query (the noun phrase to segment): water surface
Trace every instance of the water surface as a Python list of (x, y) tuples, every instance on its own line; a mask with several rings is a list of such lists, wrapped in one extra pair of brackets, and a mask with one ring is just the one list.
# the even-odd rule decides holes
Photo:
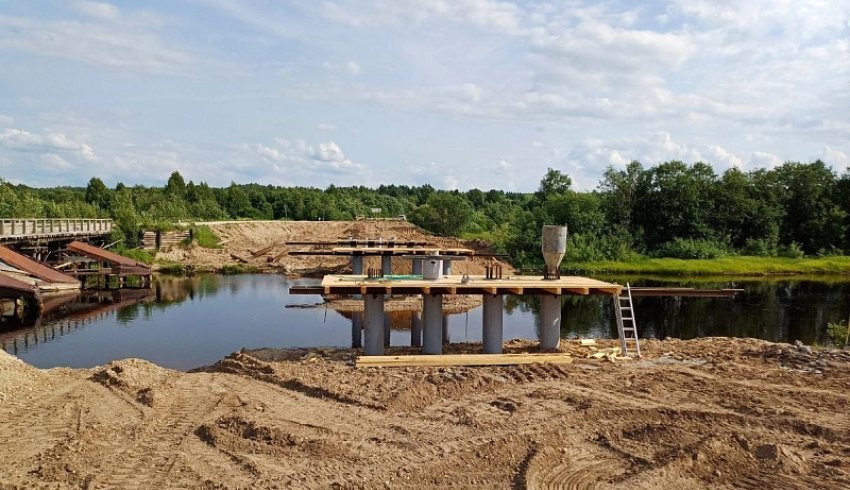
[[(278, 275), (253, 275), (231, 276), (201, 275), (189, 278), (157, 277), (151, 291), (90, 292), (56, 307), (24, 326), (7, 321), (0, 324), (0, 347), (39, 367), (92, 367), (118, 358), (139, 357), (174, 369), (188, 369), (210, 364), (241, 348), (274, 347), (349, 347), (358, 340), (351, 313), (341, 314), (330, 308), (292, 308), (323, 302), (320, 296), (288, 295), (288, 286), (317, 284), (315, 279), (288, 280)], [(850, 310), (850, 281), (843, 279), (818, 280), (806, 279), (679, 281), (665, 286), (733, 287), (746, 289), (736, 298), (635, 298), (638, 327), (642, 337), (680, 337), (723, 336), (752, 337), (775, 341), (825, 342), (826, 322), (845, 321)], [(565, 296), (563, 302), (562, 338), (616, 336), (611, 298), (599, 296)], [(538, 298), (507, 296), (505, 301), (504, 338), (538, 338)], [(451, 342), (481, 341), (481, 307), (446, 317), (446, 331)], [(391, 345), (410, 345), (412, 312), (400, 312), (387, 315), (391, 328)], [(636, 285), (663, 285), (657, 280), (635, 277), (604, 277), (605, 280)]]

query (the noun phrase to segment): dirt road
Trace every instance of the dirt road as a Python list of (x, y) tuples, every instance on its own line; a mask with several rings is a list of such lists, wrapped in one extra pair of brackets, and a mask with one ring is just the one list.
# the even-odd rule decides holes
[[(358, 369), (351, 365), (351, 351), (255, 351), (235, 354), (200, 372), (176, 373), (139, 360), (124, 360), (90, 370), (37, 370), (0, 351), (0, 488), (419, 488), (427, 486), (477, 488), (850, 488), (850, 370), (850, 355), (832, 351), (807, 352), (792, 346), (749, 340), (703, 339), (690, 341), (646, 341), (644, 360), (612, 362), (583, 358), (588, 348), (570, 342), (561, 349), (576, 356), (574, 364), (481, 368)], [(509, 351), (533, 350), (533, 344), (512, 341)]]
[[(259, 221), (211, 222), (207, 224), (221, 239), (222, 249), (208, 249), (195, 246), (188, 248), (178, 247), (158, 254), (157, 259), (189, 265), (198, 270), (217, 270), (228, 264), (243, 264), (262, 270), (304, 275), (309, 274), (320, 275), (328, 273), (348, 271), (350, 266), (348, 259), (341, 257), (317, 256), (289, 256), (287, 252), (312, 248), (308, 246), (286, 244), (293, 241), (329, 241), (353, 238), (363, 239), (392, 238), (400, 240), (426, 241), (441, 247), (456, 248), (471, 248), (481, 252), (489, 251), (487, 246), (483, 243), (435, 236), (408, 222), (400, 220), (361, 220), (357, 221)], [(483, 274), (485, 266), (491, 259), (475, 258), (453, 263), (453, 272), (459, 274)], [(404, 274), (413, 272), (410, 261), (399, 259), (393, 261), (393, 273)], [(364, 260), (364, 268), (380, 266), (380, 257)], [(506, 273), (512, 270), (504, 263)]]

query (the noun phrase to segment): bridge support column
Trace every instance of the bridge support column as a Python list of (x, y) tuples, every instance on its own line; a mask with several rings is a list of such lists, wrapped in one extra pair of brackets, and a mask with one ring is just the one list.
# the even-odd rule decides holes
[(354, 255), (351, 257), (352, 267), (352, 275), (363, 275), (363, 255)]
[(443, 331), (442, 322), (442, 294), (423, 294), (423, 311), (422, 315), (423, 327), (423, 353), (428, 354), (442, 354)]
[(416, 258), (412, 259), (412, 274), (415, 275), (422, 275), (423, 263), (423, 259), (421, 258)]
[(553, 350), (558, 348), (560, 339), (561, 309), (561, 295), (556, 295), (545, 294), (541, 296), (540, 325), (540, 350)]
[(483, 352), (489, 354), (501, 354), (503, 347), (503, 295), (497, 295), (485, 294), (483, 297)]
[(382, 270), (382, 274), (387, 276), (392, 274), (392, 255), (381, 255)]
[(448, 258), (443, 258), (443, 265), (442, 263), (443, 271), (443, 275), (446, 276), (451, 275), (452, 271), (452, 260)]
[(384, 351), (385, 323), (384, 318), (384, 296), (376, 294), (367, 294), (364, 299), (364, 326), (365, 330), (364, 355), (382, 355)]
[(410, 343), (411, 347), (422, 347), (422, 329), (423, 325), (422, 316), (420, 312), (413, 312), (411, 319), (411, 341)]
[(362, 347), (363, 312), (354, 312), (352, 315), (352, 348), (358, 348)]

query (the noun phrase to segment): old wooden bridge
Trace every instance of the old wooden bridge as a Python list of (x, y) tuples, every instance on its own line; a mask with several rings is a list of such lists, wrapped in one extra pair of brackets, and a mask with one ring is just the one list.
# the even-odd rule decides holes
[(105, 237), (113, 230), (113, 221), (109, 219), (72, 219), (68, 218), (52, 219), (18, 219), (2, 218), (0, 222), (0, 244), (27, 244), (42, 243), (54, 241), (67, 241), (82, 238)]

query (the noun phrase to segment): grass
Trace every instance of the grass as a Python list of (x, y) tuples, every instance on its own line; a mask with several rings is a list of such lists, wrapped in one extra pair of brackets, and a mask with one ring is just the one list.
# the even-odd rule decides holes
[(218, 272), (225, 275), (232, 275), (241, 274), (256, 273), (260, 271), (256, 266), (239, 264), (228, 264), (223, 266), (222, 266)]
[(139, 248), (131, 248), (117, 247), (111, 251), (117, 254), (145, 264), (150, 265), (154, 262), (155, 252), (146, 250)]
[(743, 276), (806, 274), (812, 275), (831, 274), (850, 274), (850, 256), (840, 256), (801, 258), (764, 257), (744, 256), (734, 256), (714, 259), (698, 259), (690, 260), (667, 258), (641, 258), (626, 262), (604, 261), (575, 263), (568, 266), (568, 270), (579, 273), (646, 274), (662, 276), (685, 276), (708, 275)]
[(211, 249), (218, 249), (222, 248), (220, 241), (220, 237), (208, 226), (202, 225), (193, 228), (193, 237), (199, 247)]

